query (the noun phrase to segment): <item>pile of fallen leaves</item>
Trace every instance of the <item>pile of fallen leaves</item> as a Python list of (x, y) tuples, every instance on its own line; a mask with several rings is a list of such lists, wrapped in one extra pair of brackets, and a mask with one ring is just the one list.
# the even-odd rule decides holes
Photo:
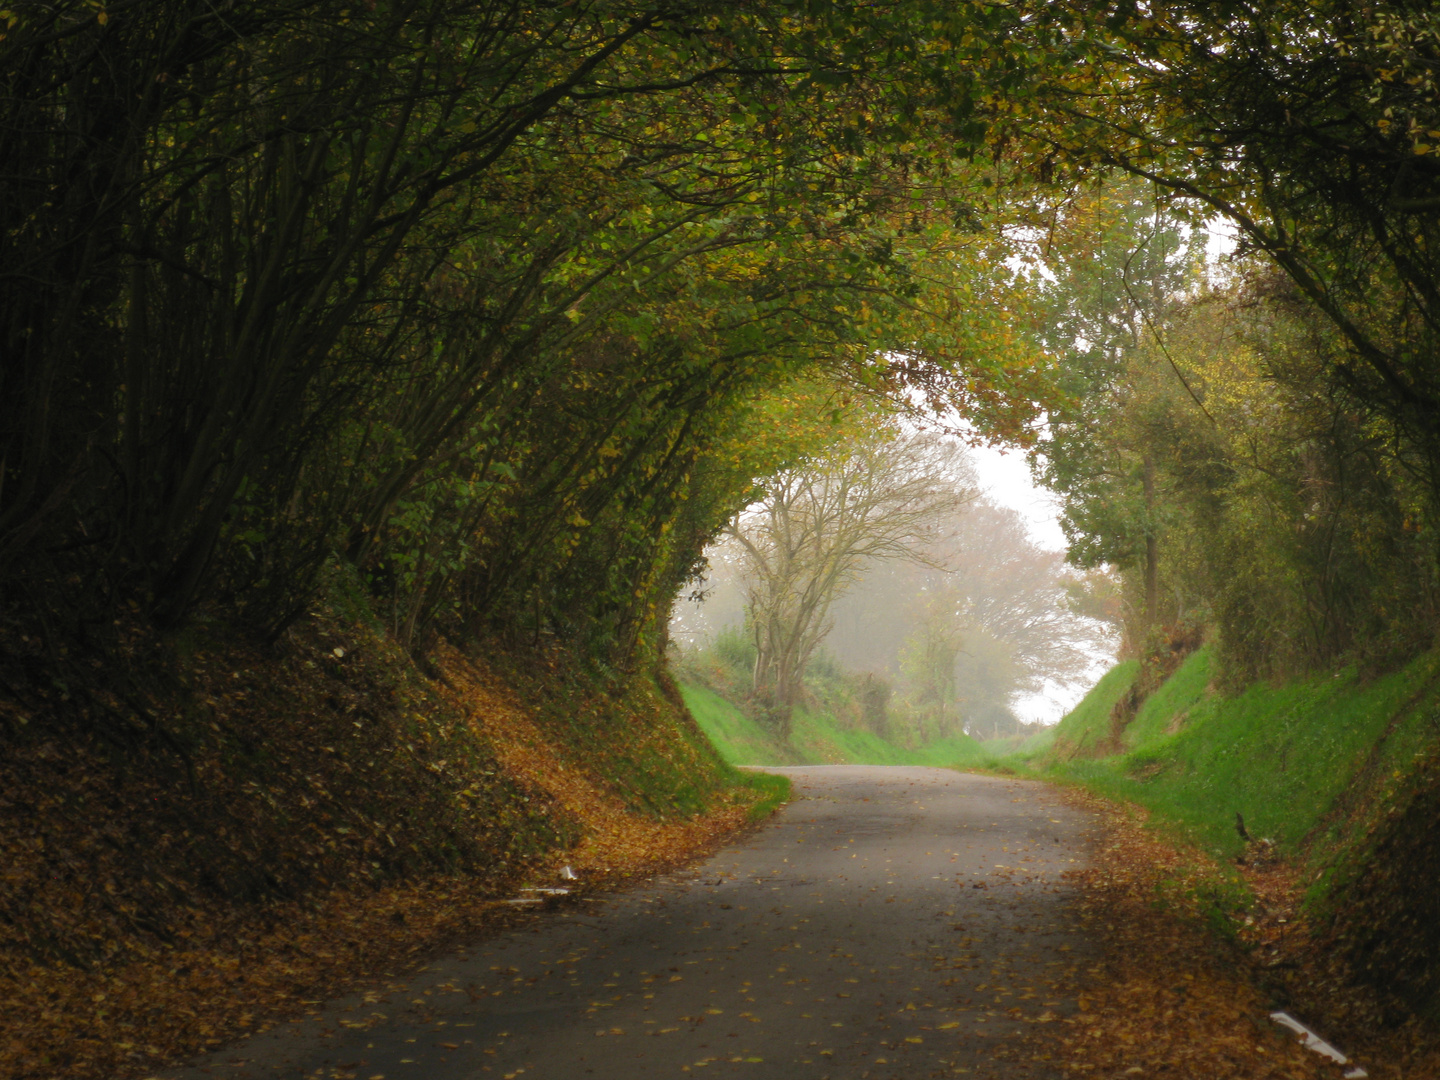
[[(675, 866), (745, 824), (752, 796), (739, 790), (721, 794), (719, 805), (705, 815), (660, 819), (635, 812), (613, 785), (605, 783), (543, 727), (534, 711), (525, 707), (503, 680), (453, 649), (443, 647), (435, 654), (451, 685), (466, 706), (477, 733), (483, 732), (508, 772), (540, 787), (562, 811), (583, 824), (579, 842), (559, 861), (584, 866), (590, 879), (622, 878)], [(684, 743), (652, 716), (652, 722), (628, 733), (633, 747), (664, 743), (663, 752), (682, 754)]]
[[(1090, 868), (1070, 874), (1084, 922), (1103, 947), (1102, 959), (1086, 973), (1077, 1015), (1064, 1020), (1057, 1065), (1071, 1077), (1161, 1076), (1221, 1080), (1340, 1078), (1343, 1068), (1302, 1046), (1294, 1035), (1269, 1019), (1271, 1011), (1286, 1010), (1344, 1052), (1373, 1078), (1432, 1078), (1440, 1075), (1440, 1050), (1423, 1026), (1413, 1021), (1384, 1028), (1369, 993), (1340, 970), (1324, 942), (1307, 930), (1298, 907), (1299, 890), (1283, 864), (1241, 868), (1247, 888), (1237, 888), (1231, 876), (1193, 850), (1168, 843), (1144, 825), (1144, 812), (1074, 793), (1105, 825)], [(1033, 1055), (1056, 1057), (1053, 1028), (1033, 1039)]]
[[(669, 866), (706, 849), (744, 822), (749, 798), (713, 778), (701, 811), (661, 817), (636, 809), (623, 775), (629, 766), (602, 753), (579, 755), (554, 731), (554, 713), (535, 707), (485, 664), (445, 650), (427, 679), (372, 625), (320, 607), (276, 649), (196, 637), (184, 651), (152, 649), (145, 661), (168, 672), (168, 691), (129, 703), (110, 693), (100, 667), (84, 701), (114, 700), (114, 713), (164, 734), (117, 744), (78, 707), (77, 684), (32, 680), (27, 693), (6, 692), (42, 666), (41, 643), (8, 627), (11, 664), (0, 683), (11, 734), (0, 767), (0, 1076), (122, 1079), (260, 1030), (367, 979), (384, 977), (454, 941), (518, 918), (512, 899), (523, 884), (553, 885), (568, 864), (586, 888)], [(682, 719), (652, 693), (632, 721), (638, 740), (684, 763), (694, 777), (706, 766), (689, 746)], [(622, 712), (632, 706), (598, 689), (591, 696)]]

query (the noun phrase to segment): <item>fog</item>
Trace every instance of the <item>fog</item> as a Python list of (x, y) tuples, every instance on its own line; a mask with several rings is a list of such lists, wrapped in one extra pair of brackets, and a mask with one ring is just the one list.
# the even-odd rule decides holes
[[(917, 699), (948, 693), (955, 725), (981, 735), (1002, 734), (1022, 723), (1055, 723), (1116, 659), (1118, 600), (1108, 575), (1082, 572), (1066, 564), (1054, 495), (1034, 485), (1022, 454), (981, 448), (967, 452), (979, 494), (937, 530), (939, 537), (924, 560), (890, 559), (869, 562), (833, 605), (820, 657), (850, 673), (883, 676), (899, 695)], [(744, 630), (747, 582), (737, 550), (723, 542), (709, 549), (710, 570), (699, 591), (704, 599), (677, 602), (671, 635), (683, 648), (702, 649), (724, 631)], [(950, 668), (937, 679), (950, 690), (936, 690), (937, 674), (923, 672), (927, 655)]]

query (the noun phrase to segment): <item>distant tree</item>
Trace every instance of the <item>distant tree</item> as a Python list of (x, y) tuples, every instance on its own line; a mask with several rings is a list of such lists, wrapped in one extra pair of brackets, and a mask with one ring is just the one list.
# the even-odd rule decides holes
[(747, 580), (746, 618), (756, 643), (754, 697), (768, 711), (780, 736), (788, 737), (792, 710), (798, 699), (806, 665), (831, 628), (830, 613), (834, 601), (856, 581), (867, 564), (884, 559), (924, 560), (941, 527), (974, 493), (972, 477), (959, 444), (930, 435), (881, 432), (864, 435), (836, 454), (779, 474), (769, 483), (763, 500), (734, 517), (725, 533), (741, 552)]
[(961, 517), (933, 557), (945, 560), (953, 588), (962, 599), (956, 614), (963, 625), (986, 633), (1007, 644), (1023, 681), (1032, 685), (1047, 680), (1059, 683), (1074, 683), (1090, 665), (1092, 651), (1106, 636), (1104, 629), (1071, 610), (1069, 590), (1074, 574), (1063, 553), (1038, 547), (1017, 511), (980, 502)]
[(834, 630), (825, 643), (850, 668), (898, 677), (894, 724), (910, 723), (909, 737), (922, 742), (962, 730), (986, 734), (1014, 731), (1017, 721), (1010, 704), (1017, 694), (1036, 691), (1047, 685), (1078, 685), (1098, 657), (1113, 648), (1117, 584), (1102, 571), (1078, 572), (1061, 553), (1038, 547), (1018, 513), (981, 498), (968, 503), (937, 528), (937, 538), (919, 561), (871, 566), (854, 590), (835, 605)]
[(1075, 572), (1062, 553), (1038, 547), (1018, 512), (983, 501), (966, 509), (933, 556), (948, 568), (944, 587), (955, 597), (952, 617), (962, 640), (956, 658), (956, 702), (966, 728), (973, 733), (1012, 728), (1017, 721), (1009, 707), (1016, 693), (1038, 691), (1044, 684), (1076, 685), (1093, 665), (1095, 654), (1111, 643), (1107, 628), (1073, 611), (1070, 594)]
[(921, 613), (914, 629), (901, 646), (899, 657), (900, 671), (910, 691), (910, 699), (918, 714), (921, 742), (926, 741), (929, 735), (941, 736), (955, 714), (957, 685), (956, 668), (965, 638), (955, 616), (956, 597), (948, 590), (926, 595), (920, 602)]

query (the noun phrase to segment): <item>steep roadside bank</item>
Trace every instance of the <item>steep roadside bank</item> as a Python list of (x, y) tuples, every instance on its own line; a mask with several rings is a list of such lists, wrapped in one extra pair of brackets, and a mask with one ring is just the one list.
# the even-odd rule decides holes
[(1151, 827), (1145, 833), (1180, 850), (1185, 872), (1129, 865), (1135, 897), (1191, 913), (1276, 1008), (1291, 1009), (1350, 1049), (1363, 1049), (1372, 1075), (1425, 1075), (1440, 1062), (1434, 1023), (1440, 956), (1433, 885), (1440, 845), (1432, 827), (1440, 765), (1440, 654), (1425, 653), (1398, 670), (1371, 677), (1351, 668), (1225, 694), (1213, 684), (1211, 649), (1191, 652), (1164, 681), (1136, 699), (1129, 693), (1138, 665), (1117, 667), (1056, 729), (1022, 747), (1005, 764), (1128, 803)]
[[(129, 677), (121, 679), (95, 661), (87, 685), (58, 681), (43, 638), (12, 622), (0, 625), (5, 753), (0, 758), (0, 997), (0, 1076), (123, 1078), (254, 1032), (368, 976), (396, 971), (453, 939), (481, 931), (514, 910), (507, 902), (522, 885), (552, 886), (568, 864), (585, 888), (651, 872), (696, 855), (784, 797), (776, 782), (735, 773), (713, 752), (662, 675), (600, 680), (559, 650), (467, 656), (440, 648), (421, 669), (388, 639), (355, 589), (337, 577), (327, 596), (274, 648), (234, 642), (218, 627), (163, 641), (132, 627), (118, 627)], [(70, 656), (68, 668), (84, 670), (89, 658)]]

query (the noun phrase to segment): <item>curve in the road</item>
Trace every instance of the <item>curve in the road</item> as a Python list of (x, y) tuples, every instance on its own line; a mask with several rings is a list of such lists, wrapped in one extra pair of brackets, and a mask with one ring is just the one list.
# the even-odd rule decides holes
[(324, 1077), (333, 1080), (611, 1080), (731, 1075), (757, 1080), (954, 1077), (1047, 1077), (1059, 1071), (1040, 1041), (1015, 1038), (1043, 1033), (1075, 1009), (1067, 990), (1092, 949), (1071, 912), (1061, 873), (1082, 863), (1091, 820), (1042, 784), (920, 767), (829, 766), (788, 768), (797, 796), (771, 823), (697, 866), (624, 893), (612, 893), (538, 915), (530, 924), (433, 963), (400, 983), (329, 1004), (311, 1017), (254, 1038), (171, 1076), (178, 1080)]

